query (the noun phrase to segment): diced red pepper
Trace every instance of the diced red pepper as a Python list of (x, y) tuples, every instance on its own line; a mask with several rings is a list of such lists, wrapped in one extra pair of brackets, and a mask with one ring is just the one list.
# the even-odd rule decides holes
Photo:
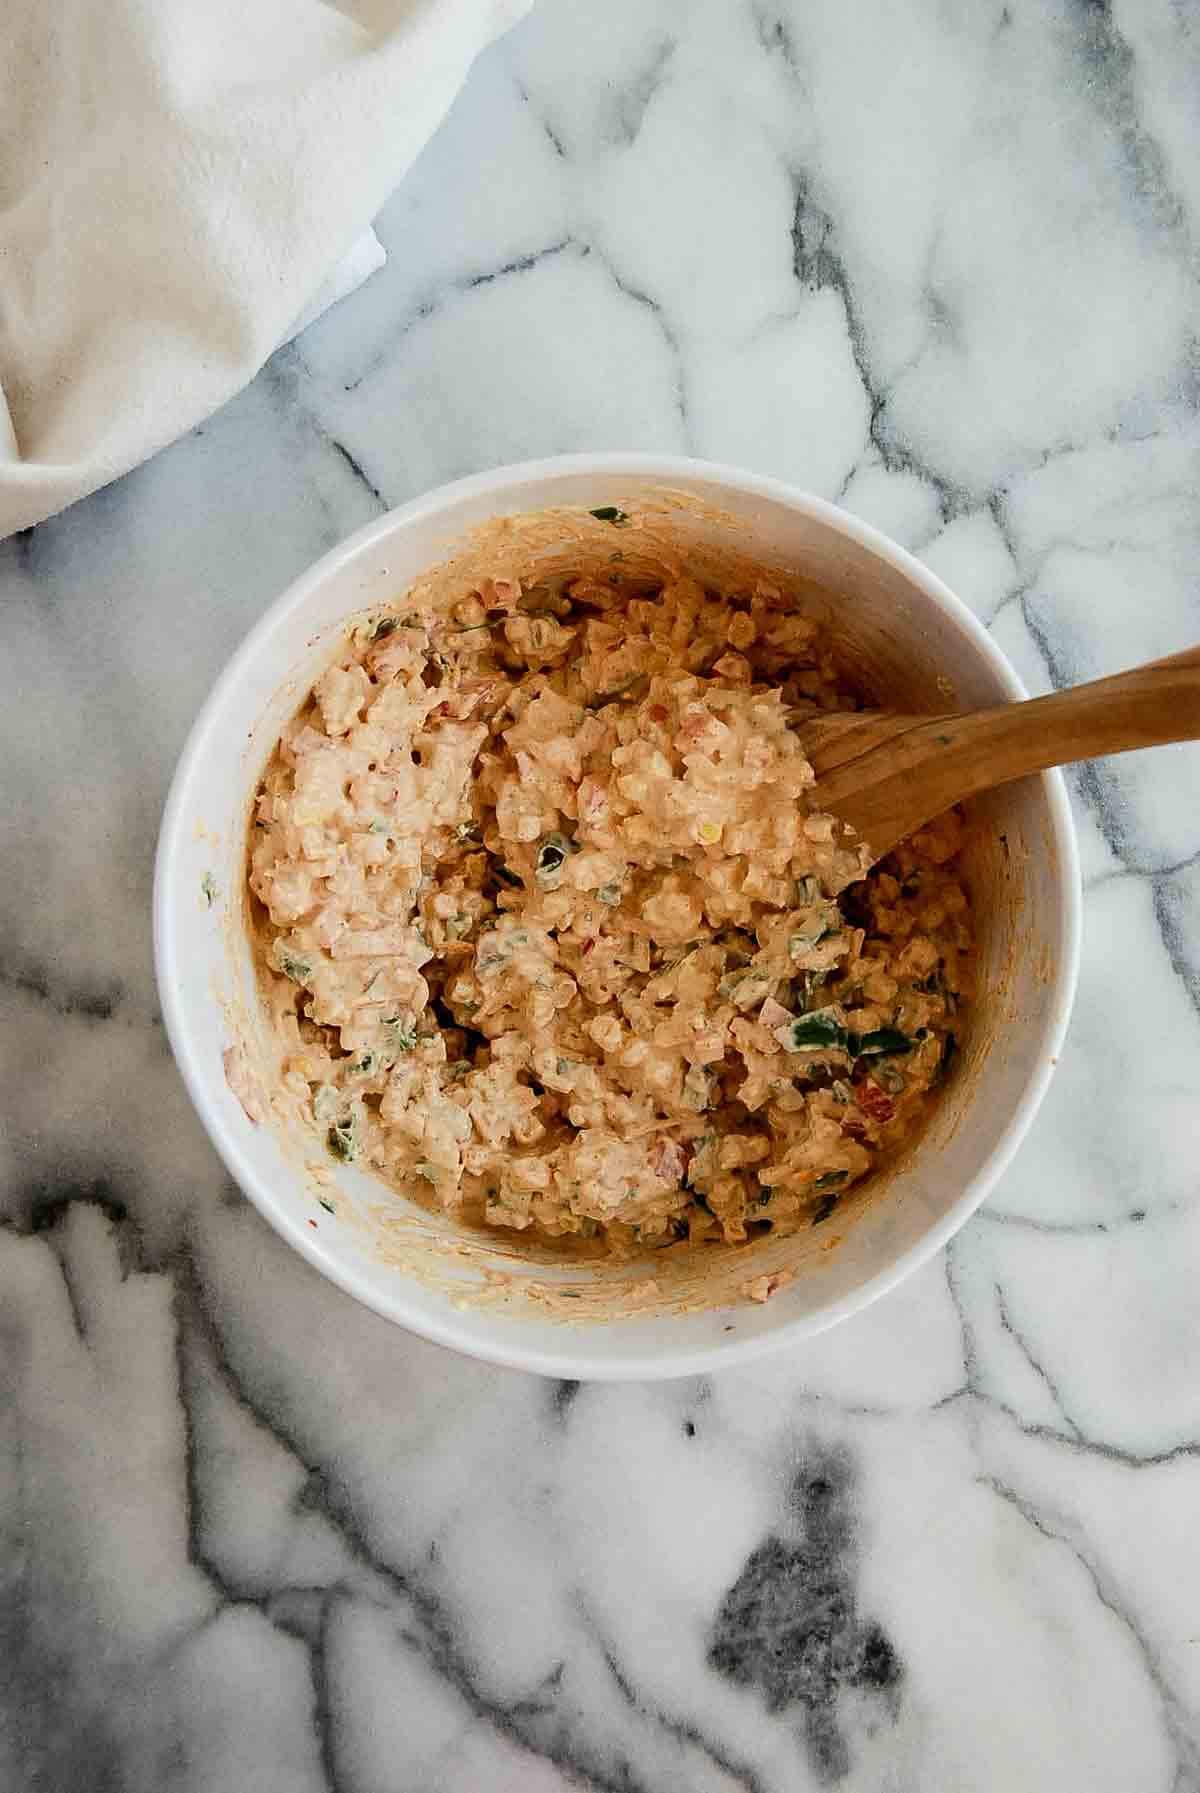
[(869, 1118), (878, 1123), (883, 1123), (891, 1120), (896, 1112), (894, 1104), (880, 1086), (867, 1078), (855, 1091), (858, 1105)]

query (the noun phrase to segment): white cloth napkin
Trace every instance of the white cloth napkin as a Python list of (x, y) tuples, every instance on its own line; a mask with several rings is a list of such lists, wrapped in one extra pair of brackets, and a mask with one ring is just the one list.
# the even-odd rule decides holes
[(478, 51), (526, 10), (529, 0), (294, 0), (0, 0), (0, 537), (39, 521), (131, 468), (212, 412), (250, 380), (274, 349), (383, 260), (369, 223), (440, 121)]

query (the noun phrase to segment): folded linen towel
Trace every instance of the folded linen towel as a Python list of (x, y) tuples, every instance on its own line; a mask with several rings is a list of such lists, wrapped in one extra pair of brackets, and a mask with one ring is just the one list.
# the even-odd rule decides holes
[(0, 537), (35, 523), (125, 472), (209, 414), (248, 382), (274, 349), (383, 260), (369, 223), (443, 116), (478, 51), (526, 10), (527, 0), (275, 0), (5, 0), (0, 9)]

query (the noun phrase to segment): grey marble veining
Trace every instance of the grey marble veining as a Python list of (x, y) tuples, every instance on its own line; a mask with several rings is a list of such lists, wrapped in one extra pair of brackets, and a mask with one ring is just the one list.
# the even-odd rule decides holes
[(285, 350), (227, 410), (112, 489), (0, 548), (0, 1054), (0, 1789), (93, 1793), (467, 1793), (845, 1788), (851, 1793), (1200, 1790), (1200, 804), (1200, 749), (1182, 746), (1095, 767), (1072, 779), (1088, 889), (1081, 996), (1058, 1076), (1032, 1135), (987, 1207), (938, 1260), (862, 1316), (791, 1354), (710, 1381), (627, 1388), (551, 1384), (465, 1362), (388, 1327), (325, 1284), (269, 1232), (227, 1180), (192, 1117), (164, 1041), (150, 967), (148, 904), (155, 827), (175, 757), (208, 684), (263, 605), (315, 556), (381, 510), (449, 477), (526, 455), (615, 446), (686, 451), (775, 473), (849, 506), (914, 549), (974, 607), (1034, 690), (1099, 674), (1200, 640), (1197, 242), (1200, 231), (1200, 9), (1193, 0), (1028, 0), (963, 8), (809, 0), (558, 0), (485, 55), (444, 127), (380, 220), (388, 268)]

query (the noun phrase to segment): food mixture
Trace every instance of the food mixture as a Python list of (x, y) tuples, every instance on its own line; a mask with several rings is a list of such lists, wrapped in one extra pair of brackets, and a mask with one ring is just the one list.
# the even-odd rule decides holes
[(963, 825), (953, 812), (919, 833), (866, 877), (867, 851), (817, 808), (798, 729), (820, 711), (857, 708), (817, 627), (766, 581), (720, 596), (684, 574), (655, 585), (622, 573), (618, 554), (607, 577), (486, 578), (442, 610), (406, 608), (362, 622), (283, 735), (256, 796), (248, 866), (266, 986), (281, 1044), (284, 1087), (331, 1151), (466, 1223), (618, 1252), (685, 1239), (734, 1241), (827, 1218), (843, 1192), (915, 1126), (955, 1051), (956, 1013), (968, 990), (972, 938), (967, 898), (954, 868)]

